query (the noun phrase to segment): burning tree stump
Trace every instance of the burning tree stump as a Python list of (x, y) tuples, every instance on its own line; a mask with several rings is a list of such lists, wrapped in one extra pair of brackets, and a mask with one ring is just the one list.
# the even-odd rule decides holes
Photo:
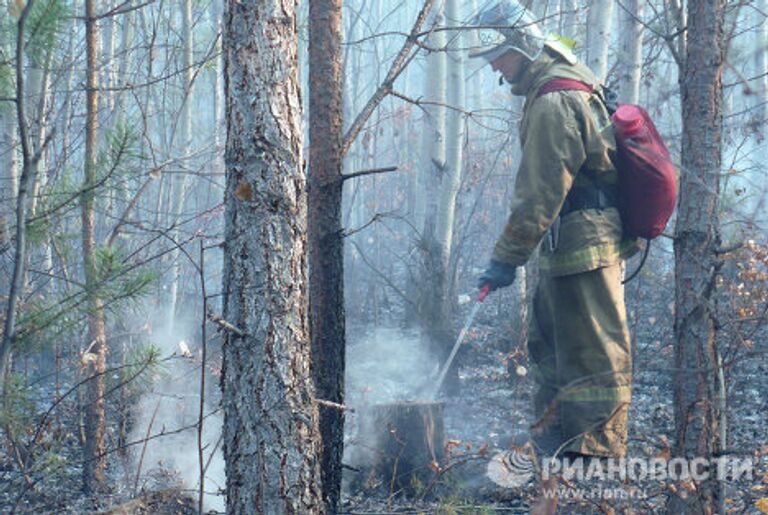
[(401, 492), (408, 496), (412, 496), (431, 483), (439, 471), (439, 464), (443, 461), (444, 429), (443, 403), (422, 401), (385, 404), (371, 407), (369, 422), (372, 434), (376, 435), (376, 455), (371, 473), (375, 478), (381, 481), (390, 494)]

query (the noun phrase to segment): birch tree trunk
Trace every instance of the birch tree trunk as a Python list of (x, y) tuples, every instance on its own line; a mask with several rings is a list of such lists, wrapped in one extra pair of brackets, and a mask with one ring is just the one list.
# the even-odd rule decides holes
[[(434, 237), (438, 195), (434, 194), (439, 190), (441, 170), (445, 161), (445, 134), (446, 114), (444, 106), (447, 100), (446, 91), (446, 81), (434, 79), (446, 75), (446, 55), (444, 51), (430, 52), (427, 58), (427, 72), (424, 77), (423, 98), (432, 104), (424, 106), (421, 139), (421, 159), (418, 188), (422, 196), (416, 202), (414, 217), (414, 223), (420, 228), (425, 239)], [(432, 48), (443, 48), (445, 44), (445, 31), (432, 32), (425, 43)], [(443, 18), (438, 4), (434, 7), (439, 24)]]
[(621, 39), (618, 63), (619, 71), (619, 94), (622, 102), (636, 104), (639, 100), (639, 93), (643, 59), (642, 52), (643, 25), (641, 23), (645, 0), (626, 0), (619, 8), (620, 27)]
[(295, 0), (228, 0), (224, 26), (225, 80), (227, 118), (224, 277), (224, 318), (236, 328), (225, 334), (222, 376), (224, 419), (223, 445), (226, 468), (227, 513), (323, 513), (319, 479), (318, 418), (310, 372), (310, 345), (307, 290), (306, 184), (303, 169), (301, 111), (297, 50), (298, 34)]
[[(711, 458), (718, 452), (717, 373), (718, 366), (716, 342), (715, 307), (716, 279), (721, 265), (715, 250), (719, 244), (718, 217), (719, 178), (721, 165), (721, 141), (723, 92), (722, 75), (726, 45), (723, 34), (724, 0), (688, 0), (687, 50), (681, 77), (683, 139), (682, 144), (682, 170), (678, 214), (674, 244), (676, 271), (675, 275), (676, 303), (674, 328), (676, 337), (674, 382), (676, 454), (688, 458), (698, 457)], [(684, 498), (677, 496), (670, 497), (668, 508), (671, 513), (702, 513), (716, 510), (717, 489), (713, 478), (699, 485)]]
[[(437, 266), (431, 293), (438, 304), (436, 315), (434, 332), (440, 351), (441, 362), (445, 361), (450, 353), (454, 342), (454, 332), (452, 327), (455, 311), (454, 275), (452, 269), (453, 235), (457, 195), (460, 187), (463, 161), (464, 129), (464, 117), (463, 112), (465, 91), (464, 68), (464, 31), (451, 33), (447, 51), (447, 72), (446, 76), (448, 109), (446, 117), (445, 160), (441, 182), (435, 234)], [(456, 394), (459, 388), (458, 361), (455, 361), (446, 377), (445, 391), (450, 394)], [(446, 17), (448, 24), (454, 26), (460, 22), (459, 0), (448, 0), (446, 4)]]
[[(344, 273), (342, 229), (342, 119), (342, 54), (341, 50), (342, 0), (310, 0), (309, 5), (309, 170), (309, 213), (310, 309), (313, 377), (318, 398), (342, 404), (344, 397), (345, 346)], [(337, 513), (341, 486), (344, 421), (343, 410), (320, 408), (320, 432), (323, 444), (321, 466), (323, 486), (323, 498), (329, 513)]]
[[(185, 205), (188, 186), (188, 177), (192, 167), (190, 166), (192, 149), (191, 107), (193, 99), (193, 83), (194, 79), (193, 66), (193, 53), (194, 43), (192, 29), (192, 0), (182, 0), (182, 34), (184, 47), (183, 56), (183, 79), (182, 100), (180, 120), (180, 145), (178, 145), (182, 158), (182, 175), (174, 177), (173, 220), (174, 225), (180, 223)], [(173, 264), (171, 282), (169, 290), (169, 299), (167, 319), (169, 326), (168, 334), (175, 339), (175, 323), (179, 292), (179, 285), (182, 274), (182, 264), (180, 248), (176, 247), (171, 254)], [(175, 241), (179, 242), (180, 230), (176, 225), (173, 231)]]
[[(460, 185), (463, 166), (464, 126), (464, 116), (462, 112), (465, 102), (464, 55), (465, 42), (464, 31), (459, 31), (452, 34), (451, 41), (448, 46), (447, 93), (447, 101), (450, 108), (447, 113), (446, 126), (446, 156), (445, 169), (441, 191), (436, 235), (441, 251), (441, 261), (443, 270), (447, 273), (449, 268), (452, 249), (456, 200)], [(448, 0), (446, 6), (446, 18), (454, 25), (460, 23), (459, 0)], [(447, 283), (448, 290), (452, 290)]]
[(85, 0), (86, 44), (86, 120), (85, 135), (84, 180), (80, 199), (81, 207), (82, 245), (85, 285), (88, 310), (88, 325), (86, 349), (82, 356), (85, 377), (89, 379), (87, 385), (84, 423), (85, 441), (83, 449), (83, 490), (88, 493), (103, 490), (106, 486), (104, 474), (106, 463), (104, 436), (106, 424), (104, 395), (107, 347), (103, 303), (99, 295), (99, 280), (96, 268), (95, 205), (95, 191), (97, 176), (98, 82), (97, 58), (99, 38), (95, 4), (96, 0)]
[(587, 64), (592, 70), (600, 81), (604, 81), (607, 73), (608, 49), (610, 45), (614, 0), (595, 0), (589, 3), (589, 10), (587, 20)]
[[(215, 125), (214, 128), (214, 145), (215, 151), (213, 168), (215, 173), (222, 172), (222, 166), (221, 159), (222, 153), (221, 130), (224, 117), (223, 115), (222, 86), (223, 69), (221, 52), (222, 48), (221, 38), (219, 37), (215, 45), (214, 51), (216, 55), (215, 59), (213, 87), (213, 116)], [(221, 6), (219, 2), (211, 2), (209, 12), (210, 17), (216, 33), (221, 32)]]
[[(443, 309), (442, 295), (445, 279), (442, 263), (442, 255), (439, 237), (439, 215), (442, 181), (447, 165), (446, 160), (447, 118), (445, 106), (448, 102), (447, 81), (446, 31), (436, 31), (429, 36), (427, 44), (437, 50), (428, 55), (427, 62), (428, 73), (425, 77), (423, 97), (432, 103), (425, 108), (425, 124), (422, 134), (422, 161), (420, 175), (424, 199), (416, 212), (417, 220), (422, 220), (422, 253), (424, 261), (417, 293), (420, 323), (430, 342), (431, 349), (435, 356), (443, 358), (445, 341), (450, 339), (450, 333), (446, 328), (446, 318)], [(432, 8), (430, 27), (434, 25), (440, 27), (444, 25), (444, 2), (438, 0)], [(457, 385), (449, 378), (447, 384), (453, 388)]]

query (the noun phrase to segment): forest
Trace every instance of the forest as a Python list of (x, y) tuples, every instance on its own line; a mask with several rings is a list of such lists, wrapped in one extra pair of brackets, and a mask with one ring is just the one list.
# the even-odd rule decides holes
[[(0, 0), (0, 513), (195, 514), (386, 514), (601, 513), (768, 514), (768, 180), (768, 0), (520, 0), (528, 21), (479, 23), (495, 0)], [(551, 323), (568, 339), (568, 315), (608, 333), (597, 312), (584, 315), (566, 289), (569, 275), (550, 280), (546, 256), (571, 240), (564, 212), (541, 228), (506, 284), (488, 282), (504, 238), (524, 231), (515, 223), (532, 158), (530, 128), (543, 126), (543, 141), (572, 127), (537, 123), (535, 107), (564, 99), (597, 99), (574, 141), (615, 141), (610, 124), (586, 131), (610, 105), (642, 105), (665, 143), (676, 180), (676, 208), (667, 225), (624, 261), (604, 261), (588, 270), (619, 271), (613, 292), (626, 337), (627, 385), (609, 400), (604, 388), (584, 388), (575, 402), (566, 384), (540, 412), (542, 362), (534, 355), (541, 329), (542, 285), (554, 284), (548, 305), (564, 306)], [(533, 34), (540, 56), (578, 66), (606, 88), (524, 96), (504, 72), (472, 52), (487, 46), (486, 35)], [(573, 421), (616, 399), (623, 461), (601, 453), (571, 469), (558, 452), (547, 453), (533, 443), (570, 412)], [(572, 355), (556, 365), (561, 369), (592, 357)], [(613, 146), (607, 166), (622, 177)], [(562, 139), (549, 142), (556, 151), (574, 142)]]

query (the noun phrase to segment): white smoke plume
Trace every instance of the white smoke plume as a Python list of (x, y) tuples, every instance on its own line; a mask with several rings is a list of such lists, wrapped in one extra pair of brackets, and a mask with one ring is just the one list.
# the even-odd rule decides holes
[[(134, 410), (133, 427), (129, 441), (141, 441), (149, 435), (151, 439), (145, 444), (133, 446), (134, 477), (138, 477), (138, 489), (162, 486), (151, 483), (165, 477), (171, 484), (166, 486), (179, 486), (197, 500), (200, 472), (197, 426), (200, 408), (200, 383), (201, 363), (199, 346), (176, 337), (159, 337), (154, 341), (160, 348), (162, 358), (175, 353), (175, 358), (164, 362), (162, 368), (155, 373), (151, 391), (144, 395)], [(225, 469), (221, 446), (222, 414), (215, 411), (218, 398), (216, 380), (209, 375), (206, 380), (209, 386), (206, 390), (202, 444), (206, 463), (204, 509), (224, 512), (225, 504), (223, 495), (218, 495), (218, 491), (225, 488)]]
[(345, 452), (344, 463), (354, 466), (369, 464), (376, 445), (375, 438), (365, 424), (366, 411), (373, 405), (405, 401), (424, 400), (438, 376), (438, 361), (430, 354), (427, 342), (416, 331), (408, 332), (392, 328), (378, 328), (358, 339), (350, 339), (347, 351), (347, 359), (345, 403), (355, 411), (347, 413), (345, 428)]

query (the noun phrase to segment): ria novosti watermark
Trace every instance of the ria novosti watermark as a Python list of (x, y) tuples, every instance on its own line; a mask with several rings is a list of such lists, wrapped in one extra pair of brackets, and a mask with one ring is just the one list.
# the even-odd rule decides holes
[(555, 474), (568, 480), (591, 481), (615, 480), (626, 481), (705, 481), (711, 479), (732, 481), (742, 479), (753, 480), (754, 463), (751, 457), (722, 456), (715, 458), (696, 457), (691, 459), (683, 458), (606, 458), (602, 459), (576, 458), (542, 458), (542, 478), (546, 479)]
[[(723, 481), (753, 480), (754, 464), (752, 457), (741, 457), (728, 455), (715, 458), (650, 458), (640, 457), (591, 459), (582, 457), (574, 458), (542, 458), (540, 462), (541, 478), (545, 480), (555, 476), (571, 481), (587, 482), (604, 481), (638, 482), (645, 481), (704, 481), (712, 479)], [(487, 476), (498, 485), (509, 488), (523, 486), (534, 477), (535, 467), (533, 455), (528, 450), (520, 449), (497, 453), (488, 464)]]

